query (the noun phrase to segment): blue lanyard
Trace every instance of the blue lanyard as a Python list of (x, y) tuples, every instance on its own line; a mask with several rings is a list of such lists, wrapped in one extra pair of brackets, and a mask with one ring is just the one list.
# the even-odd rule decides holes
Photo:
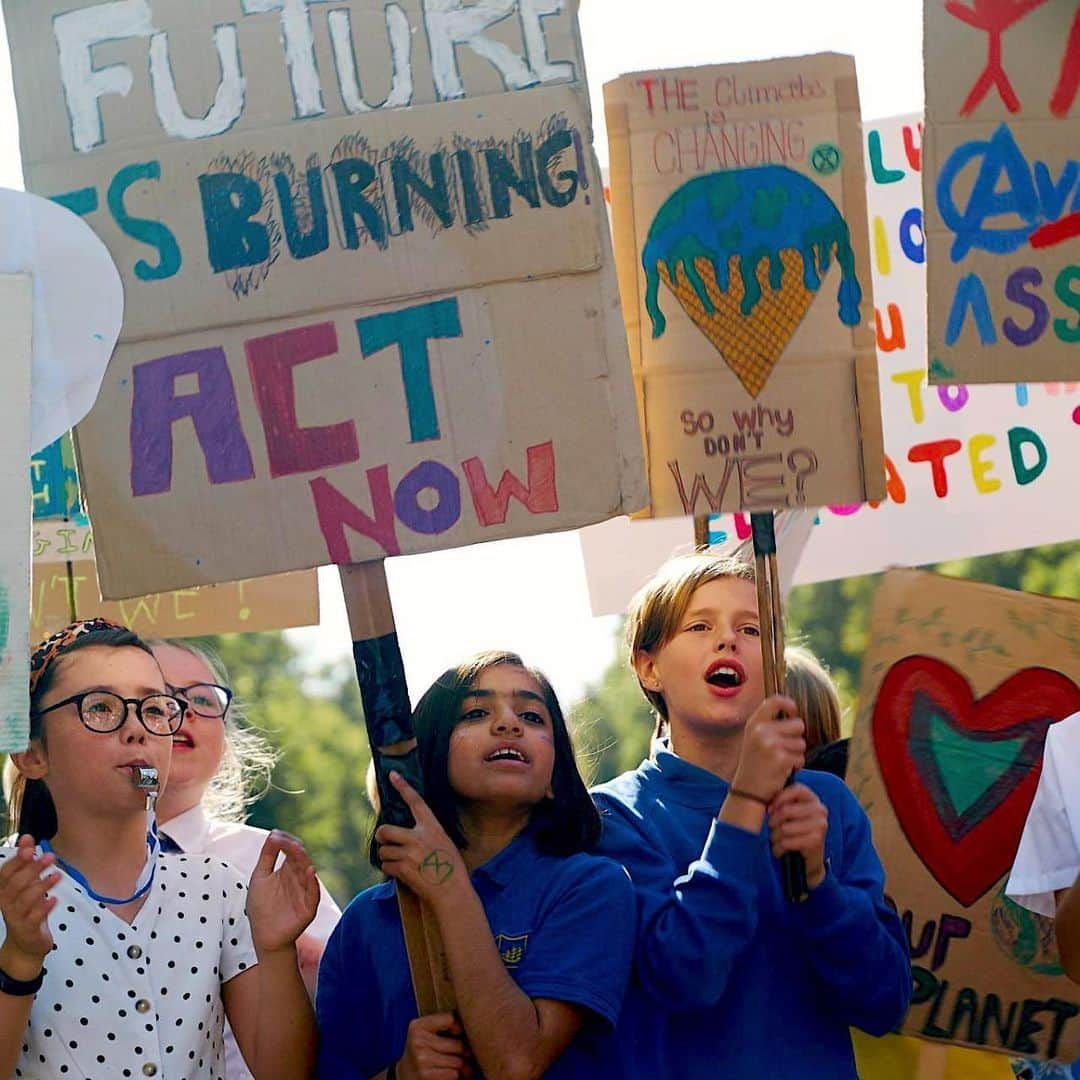
[(42, 840), (40, 846), (43, 852), (50, 852), (55, 855), (57, 864), (73, 879), (77, 882), (92, 899), (99, 903), (112, 906), (123, 906), (143, 897), (150, 889), (153, 883), (156, 870), (157, 857), (160, 846), (156, 823), (153, 822), (147, 835), (147, 861), (136, 883), (136, 890), (129, 898), (113, 898), (102, 895), (94, 891), (82, 873), (56, 855), (48, 840)]

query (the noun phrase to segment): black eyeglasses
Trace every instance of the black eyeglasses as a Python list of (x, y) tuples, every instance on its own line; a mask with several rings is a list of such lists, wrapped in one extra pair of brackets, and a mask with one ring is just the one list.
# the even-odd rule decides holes
[(172, 694), (155, 694), (139, 699), (127, 699), (109, 691), (93, 690), (75, 695), (38, 711), (38, 717), (71, 704), (76, 705), (81, 722), (87, 729), (97, 733), (109, 733), (122, 727), (126, 720), (128, 706), (133, 704), (138, 719), (148, 733), (158, 736), (173, 736), (182, 725), (184, 703)]
[(197, 715), (206, 718), (224, 718), (229, 707), (233, 693), (229, 688), (217, 684), (200, 683), (182, 687), (169, 687), (172, 694), (179, 698), (184, 705)]

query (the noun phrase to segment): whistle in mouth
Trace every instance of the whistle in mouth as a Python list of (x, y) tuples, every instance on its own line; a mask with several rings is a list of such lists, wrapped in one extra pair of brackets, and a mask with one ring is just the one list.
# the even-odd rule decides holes
[(156, 767), (132, 766), (133, 781), (137, 789), (145, 791), (146, 795), (146, 808), (148, 812), (154, 810), (159, 791), (159, 774)]
[(151, 790), (156, 791), (159, 785), (159, 777), (158, 770), (153, 767), (132, 766), (134, 785), (141, 790)]

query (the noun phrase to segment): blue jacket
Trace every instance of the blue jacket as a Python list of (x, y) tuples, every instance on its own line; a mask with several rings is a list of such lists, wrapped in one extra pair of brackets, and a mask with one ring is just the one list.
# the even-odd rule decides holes
[[(630, 971), (634, 938), (634, 891), (624, 869), (606, 859), (583, 853), (561, 858), (540, 852), (528, 831), (471, 874), (505, 965), (517, 984), (529, 997), (558, 1000), (585, 1007), (591, 1019), (546, 1076), (563, 1080), (603, 1077), (613, 1054), (613, 1033)], [(323, 1080), (367, 1080), (401, 1058), (409, 1024), (417, 1016), (394, 885), (387, 882), (363, 892), (350, 904), (328, 942), (319, 969), (316, 1008), (321, 1041), (317, 1076)]]
[(907, 939), (897, 916), (883, 901), (883, 869), (873, 849), (867, 817), (843, 782), (829, 774), (801, 772), (797, 779), (815, 791), (829, 811), (826, 879), (801, 906), (785, 902), (766, 827), (759, 836), (715, 820), (729, 787), (722, 779), (663, 750), (655, 759), (593, 791), (605, 821), (601, 852), (622, 863), (632, 876), (638, 899), (638, 933), (634, 972), (617, 1033), (621, 1065), (616, 1075), (627, 1078), (800, 1077), (856, 1077), (848, 1028), (853, 1025), (876, 1035), (895, 1029), (906, 1013), (912, 988)]

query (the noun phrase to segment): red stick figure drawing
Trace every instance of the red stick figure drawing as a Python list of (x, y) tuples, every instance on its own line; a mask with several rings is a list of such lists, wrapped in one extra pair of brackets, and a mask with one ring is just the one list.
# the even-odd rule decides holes
[(970, 115), (994, 86), (1008, 110), (1014, 114), (1020, 110), (1020, 102), (1002, 66), (1002, 37), (1005, 32), (1035, 9), (1044, 4), (1047, 0), (971, 0), (971, 6), (967, 6), (958, 0), (946, 0), (945, 9), (957, 19), (976, 29), (985, 30), (989, 35), (987, 63), (960, 110), (960, 115)]
[(1051, 97), (1050, 110), (1053, 115), (1059, 118), (1064, 118), (1074, 103), (1080, 83), (1080, 7), (1078, 7), (1071, 28), (1058, 82)]

